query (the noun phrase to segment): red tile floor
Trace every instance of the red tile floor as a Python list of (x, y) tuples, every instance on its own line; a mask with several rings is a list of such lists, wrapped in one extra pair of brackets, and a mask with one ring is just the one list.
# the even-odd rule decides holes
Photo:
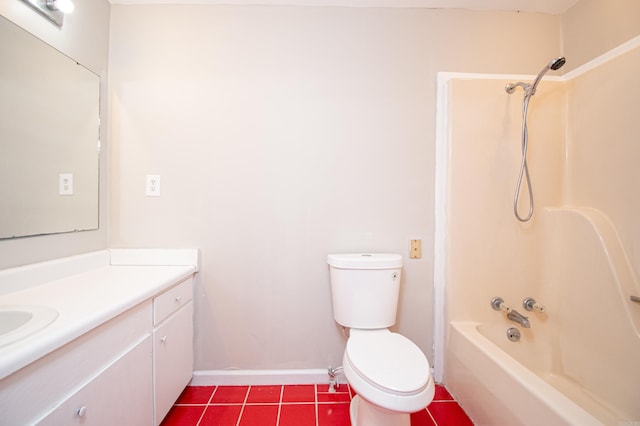
[[(352, 394), (348, 385), (341, 384), (335, 393), (328, 393), (328, 385), (233, 386), (189, 386), (182, 393), (160, 426), (346, 426), (350, 426), (349, 413), (349, 404)], [(467, 426), (473, 424), (458, 404), (443, 386), (437, 385), (433, 401), (426, 409), (411, 415), (411, 426)]]

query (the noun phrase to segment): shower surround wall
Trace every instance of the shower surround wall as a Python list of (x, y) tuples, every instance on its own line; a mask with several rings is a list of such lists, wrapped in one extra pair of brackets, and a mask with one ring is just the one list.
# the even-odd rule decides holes
[[(504, 84), (512, 79), (493, 78), (453, 79), (449, 82), (449, 149), (447, 205), (446, 311), (447, 340), (444, 381), (477, 424), (556, 424), (577, 425), (640, 422), (640, 410), (637, 406), (637, 381), (640, 376), (640, 305), (629, 300), (629, 294), (640, 294), (637, 275), (640, 270), (640, 226), (637, 220), (640, 202), (633, 194), (640, 179), (638, 135), (640, 126), (635, 105), (640, 94), (636, 71), (640, 68), (640, 38), (636, 37), (616, 50), (569, 74), (564, 82), (543, 80), (529, 106), (529, 165), (536, 207), (532, 222), (520, 224), (512, 213), (513, 192), (520, 163), (521, 94), (505, 95)], [(501, 296), (507, 304), (530, 317), (531, 329), (523, 329), (520, 343), (508, 342), (505, 329), (517, 325), (488, 305), (493, 296)], [(548, 308), (544, 315), (523, 310), (523, 298), (533, 297)], [(529, 370), (522, 372), (505, 357), (503, 350)], [(553, 396), (559, 389), (568, 399)], [(495, 367), (490, 380), (482, 377)]]
[[(506, 95), (504, 85), (511, 80), (495, 79), (457, 79), (451, 81), (450, 139), (448, 221), (448, 275), (447, 296), (449, 317), (457, 320), (466, 319), (488, 320), (499, 314), (492, 310), (489, 303), (494, 296), (500, 296), (508, 303), (514, 304), (524, 297), (521, 293), (536, 287), (540, 280), (536, 253), (538, 235), (536, 228), (538, 213), (542, 206), (561, 204), (564, 151), (564, 115), (565, 93), (561, 83), (543, 80), (530, 103), (528, 117), (529, 136), (528, 163), (536, 209), (533, 220), (523, 225), (515, 219), (513, 212), (514, 192), (522, 155), (521, 138), (521, 118), (522, 90)], [(519, 211), (526, 213), (528, 208), (528, 195), (525, 185), (521, 190)], [(460, 299), (459, 286), (463, 286), (464, 304)]]

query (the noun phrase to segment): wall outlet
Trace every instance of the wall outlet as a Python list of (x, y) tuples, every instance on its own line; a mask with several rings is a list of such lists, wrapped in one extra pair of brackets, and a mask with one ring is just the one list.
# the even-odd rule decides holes
[(146, 188), (145, 195), (150, 196), (160, 196), (161, 190), (160, 192), (161, 186), (161, 175), (146, 175)]
[(59, 174), (59, 195), (73, 195), (73, 174), (69, 173)]

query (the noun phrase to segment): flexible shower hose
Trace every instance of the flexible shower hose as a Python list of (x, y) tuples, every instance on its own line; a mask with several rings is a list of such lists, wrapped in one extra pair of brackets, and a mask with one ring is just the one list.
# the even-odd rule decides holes
[[(534, 203), (530, 178), (528, 170), (527, 159), (528, 138), (527, 121), (527, 113), (529, 101), (531, 96), (527, 91), (523, 99), (522, 112), (522, 160), (514, 197), (514, 213), (517, 219), (521, 222), (527, 222), (532, 218), (534, 209)], [(525, 217), (520, 216), (518, 209), (518, 204), (523, 176), (526, 180), (529, 197), (529, 208), (528, 215)]]

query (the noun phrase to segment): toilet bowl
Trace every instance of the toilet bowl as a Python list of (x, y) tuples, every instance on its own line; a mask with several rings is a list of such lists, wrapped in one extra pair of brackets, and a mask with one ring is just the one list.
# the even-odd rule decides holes
[(420, 349), (406, 337), (388, 330), (363, 330), (351, 329), (343, 359), (343, 366), (345, 375), (352, 388), (362, 400), (354, 400), (351, 411), (352, 425), (383, 426), (392, 426), (409, 425), (410, 421), (409, 413), (415, 412), (425, 408), (433, 399), (435, 385), (431, 377), (428, 361)]
[(405, 337), (388, 329), (395, 322), (402, 262), (401, 256), (392, 254), (349, 254), (327, 256), (330, 269), (334, 317), (339, 324), (349, 328), (349, 336), (343, 358), (343, 368), (347, 380), (357, 395), (352, 401), (350, 409), (352, 426), (410, 426), (410, 413), (424, 409), (433, 399), (435, 388), (431, 375), (428, 360), (418, 346)]

